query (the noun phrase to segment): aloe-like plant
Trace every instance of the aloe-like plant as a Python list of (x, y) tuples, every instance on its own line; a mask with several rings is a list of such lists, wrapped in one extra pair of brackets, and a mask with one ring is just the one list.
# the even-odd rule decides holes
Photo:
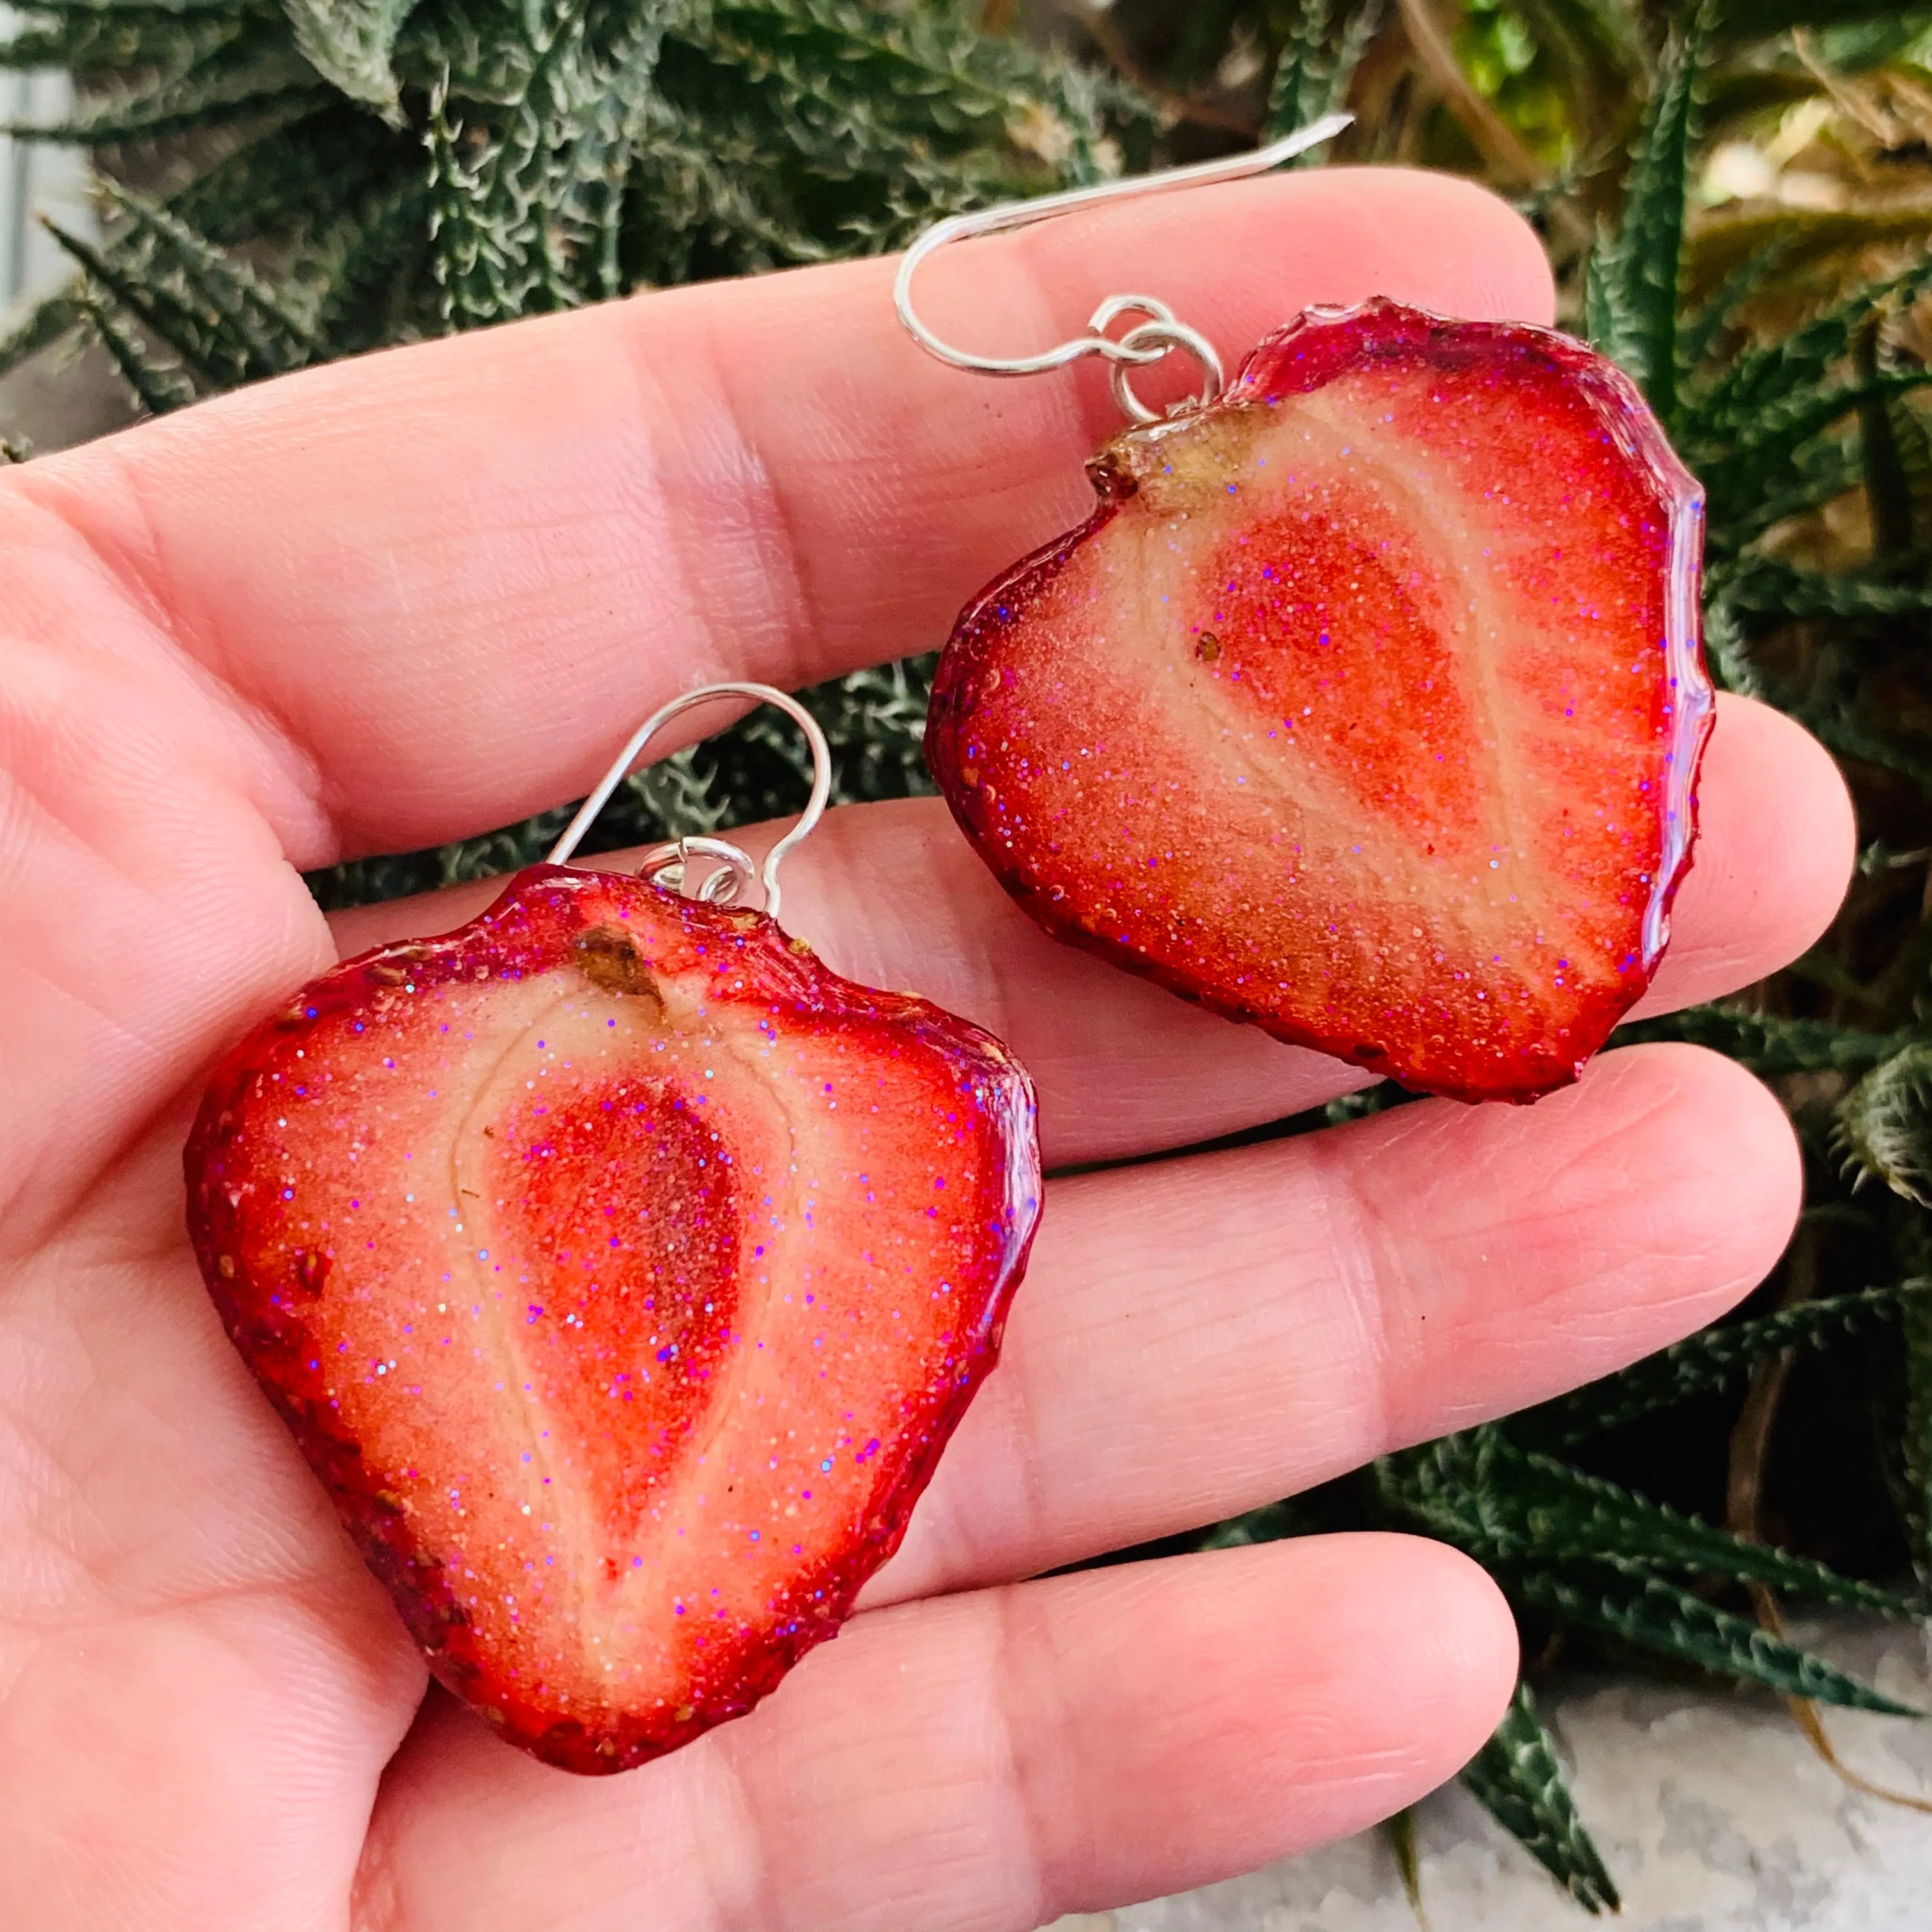
[[(1932, 40), (1911, 18), (1866, 0), (1741, 0), (1672, 16), (1623, 0), (1170, 0), (1090, 17), (1069, 51), (1041, 51), (997, 0), (976, 20), (940, 0), (34, 0), (0, 62), (74, 69), (84, 105), (69, 125), (34, 131), (103, 152), (105, 239), (64, 235), (74, 278), (0, 343), (0, 373), (73, 336), (97, 343), (147, 411), (379, 344), (576, 304), (645, 286), (890, 248), (934, 214), (1285, 131), (1347, 100), (1360, 118), (1340, 152), (1481, 172), (1538, 221), (1562, 275), (1573, 321), (1637, 379), (1708, 494), (1710, 654), (1719, 680), (1798, 717), (1837, 753), (1854, 786), (1868, 842), (1846, 910), (1810, 956), (1744, 997), (1626, 1029), (1626, 1037), (1692, 1040), (1732, 1056), (1778, 1088), (1805, 1148), (1813, 1204), (1790, 1256), (1741, 1316), (1559, 1402), (1384, 1459), (1357, 1478), (1202, 1532), (1197, 1545), (1390, 1522), (1455, 1543), (1492, 1570), (1540, 1645), (1750, 1682), (1791, 1699), (1887, 1712), (1903, 1708), (1783, 1636), (1778, 1596), (1892, 1617), (1919, 1613), (1932, 1568), (1932, 431), (1918, 405), (1932, 370), (1919, 298), (1932, 280)], [(1527, 1682), (1464, 1781), (1582, 1906), (1614, 1909), (1617, 1898)], [(612, 844), (786, 811), (802, 790), (796, 750), (764, 717), (632, 780), (601, 830)], [(842, 797), (884, 797), (927, 788), (918, 752), (931, 665), (915, 659), (809, 693), (836, 746)], [(313, 883), (337, 904), (513, 868), (551, 842), (559, 813), (451, 847), (341, 866)], [(1719, 163), (1773, 179), (1802, 161), (1815, 185), (1804, 197), (1724, 190)], [(1767, 1456), (1775, 1419), (1801, 1461), (1823, 1511)], [(1402, 1099), (1382, 1089), (1274, 1130), (1298, 1131)]]

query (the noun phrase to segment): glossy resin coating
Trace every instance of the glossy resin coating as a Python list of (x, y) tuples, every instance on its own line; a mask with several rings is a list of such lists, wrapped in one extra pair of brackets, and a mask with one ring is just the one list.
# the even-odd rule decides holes
[(1570, 338), (1527, 326), (1450, 322), (1380, 299), (1345, 312), (1315, 311), (1264, 340), (1215, 405), (1119, 437), (1090, 466), (1102, 501), (1088, 522), (1019, 565), (965, 610), (941, 660), (926, 741), (928, 762), (958, 821), (1009, 890), (1048, 930), (1226, 1013), (1430, 1090), (1463, 1098), (1528, 1100), (1570, 1082), (1648, 983), (1666, 944), (1670, 901), (1691, 855), (1696, 771), (1713, 706), (1697, 634), (1702, 496), (1626, 377)]
[(893, 1550), (946, 1438), (995, 1358), (1006, 1303), (1022, 1272), (1040, 1193), (1030, 1083), (997, 1040), (927, 1003), (842, 980), (761, 915), (701, 907), (626, 876), (546, 866), (520, 873), (488, 913), (448, 937), (371, 952), (313, 982), (217, 1069), (186, 1154), (190, 1228), (207, 1284), (236, 1344), (280, 1412), (442, 1681), (514, 1742), (566, 1769), (614, 1772), (646, 1760), (749, 1708), (810, 1647), (834, 1634), (861, 1584)]

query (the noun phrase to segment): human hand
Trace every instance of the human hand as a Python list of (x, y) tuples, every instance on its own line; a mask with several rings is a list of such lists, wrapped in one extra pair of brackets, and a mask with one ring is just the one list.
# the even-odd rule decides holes
[[(896, 332), (882, 264), (679, 291), (302, 374), (0, 476), (0, 1922), (26, 1932), (980, 1932), (1203, 1882), (1370, 1822), (1450, 1776), (1487, 1736), (1512, 1682), (1514, 1630), (1493, 1586), (1445, 1546), (1396, 1536), (1315, 1538), (1028, 1582), (1056, 1565), (1220, 1517), (1610, 1371), (1719, 1313), (1770, 1267), (1793, 1224), (1799, 1164), (1778, 1105), (1732, 1064), (1688, 1047), (1628, 1048), (1531, 1111), (1427, 1102), (1316, 1136), (1057, 1180), (1004, 1352), (861, 1613), (754, 1714), (632, 1775), (579, 1780), (520, 1756), (442, 1696), (216, 1321), (183, 1237), (180, 1147), (202, 1072), (233, 1036), (343, 951), (459, 923), (488, 889), (322, 920), (298, 869), (473, 833), (583, 792), (633, 723), (679, 689), (724, 676), (798, 686), (934, 644), (967, 595), (1084, 509), (1082, 460), (1113, 424), (1101, 380), (980, 384), (932, 364)], [(1354, 1071), (1210, 1017), (1037, 934), (928, 800), (838, 812), (788, 864), (786, 922), (852, 977), (918, 991), (993, 1028), (1034, 1072), (1049, 1167), (1159, 1153), (1303, 1108), (1360, 1083)], [(1329, 171), (1151, 201), (951, 252), (932, 267), (929, 307), (989, 346), (1048, 340), (1110, 287), (1156, 284), (1222, 345), (1246, 344), (1306, 303), (1384, 293), (1450, 313), (1549, 320), (1550, 280), (1533, 237), (1493, 201), (1447, 179)], [(1830, 918), (1852, 850), (1848, 803), (1824, 753), (1780, 716), (1726, 699), (1704, 769), (1703, 836), (1652, 1012), (1747, 984), (1802, 950)]]

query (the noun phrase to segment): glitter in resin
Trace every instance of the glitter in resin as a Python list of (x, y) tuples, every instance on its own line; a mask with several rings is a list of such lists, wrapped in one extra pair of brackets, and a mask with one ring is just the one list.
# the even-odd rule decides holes
[(376, 950), (314, 982), (218, 1068), (187, 1152), (190, 1226), (206, 1280), (233, 1340), (282, 1414), (442, 1681), (516, 1744), (577, 1772), (624, 1769), (748, 1708), (810, 1647), (834, 1634), (862, 1581), (892, 1552), (945, 1442), (995, 1358), (1006, 1303), (1022, 1272), (1040, 1193), (1030, 1083), (997, 1040), (927, 1003), (841, 980), (761, 915), (705, 908), (618, 875), (543, 866), (521, 873), (487, 914), (447, 938)]
[(1450, 322), (1379, 299), (1348, 311), (1316, 310), (1262, 342), (1218, 404), (1118, 438), (1090, 465), (1102, 502), (1088, 523), (1027, 560), (968, 607), (941, 660), (926, 740), (928, 762), (958, 820), (1009, 890), (1047, 929), (1227, 1014), (1430, 1090), (1463, 1098), (1527, 1100), (1570, 1081), (1651, 980), (1694, 836), (1694, 777), (1713, 706), (1696, 632), (1702, 496), (1627, 378), (1574, 340), (1532, 326)]

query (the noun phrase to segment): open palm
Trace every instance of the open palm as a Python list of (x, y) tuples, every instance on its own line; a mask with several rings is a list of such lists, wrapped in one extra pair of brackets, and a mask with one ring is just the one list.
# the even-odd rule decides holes
[[(1082, 513), (1081, 460), (1112, 426), (1103, 383), (981, 384), (928, 362), (893, 329), (885, 266), (861, 264), (671, 293), (296, 376), (0, 478), (0, 1922), (20, 1932), (585, 1932), (1011, 1928), (1225, 1875), (1384, 1816), (1452, 1773), (1480, 1744), (1508, 1694), (1514, 1632), (1482, 1573), (1442, 1545), (1396, 1537), (1324, 1538), (1025, 1582), (1080, 1558), (1221, 1516), (1608, 1371), (1718, 1313), (1768, 1268), (1792, 1225), (1799, 1164), (1777, 1105), (1731, 1064), (1688, 1048), (1630, 1048), (1532, 1111), (1428, 1102), (1314, 1136), (1054, 1181), (1006, 1352), (860, 1615), (752, 1716), (629, 1776), (578, 1780), (514, 1754), (442, 1697), (214, 1318), (184, 1240), (178, 1151), (201, 1072), (235, 1034), (344, 950), (459, 923), (487, 891), (321, 919), (298, 869), (469, 835), (581, 793), (633, 722), (680, 688), (728, 676), (796, 686), (931, 646), (982, 580)], [(1315, 1104), (1360, 1076), (1199, 1012), (1038, 935), (977, 866), (934, 800), (836, 812), (788, 872), (786, 922), (852, 977), (919, 991), (993, 1028), (1034, 1072), (1050, 1167), (1159, 1153)], [(976, 245), (933, 272), (934, 313), (989, 346), (1048, 340), (1112, 288), (1153, 286), (1232, 350), (1313, 302), (1385, 293), (1450, 313), (1548, 320), (1549, 278), (1530, 233), (1474, 189), (1423, 176), (1332, 172), (1202, 192)], [(1852, 850), (1844, 794), (1822, 752), (1778, 716), (1726, 700), (1706, 767), (1703, 840), (1652, 1010), (1745, 984), (1796, 954), (1830, 917)]]

